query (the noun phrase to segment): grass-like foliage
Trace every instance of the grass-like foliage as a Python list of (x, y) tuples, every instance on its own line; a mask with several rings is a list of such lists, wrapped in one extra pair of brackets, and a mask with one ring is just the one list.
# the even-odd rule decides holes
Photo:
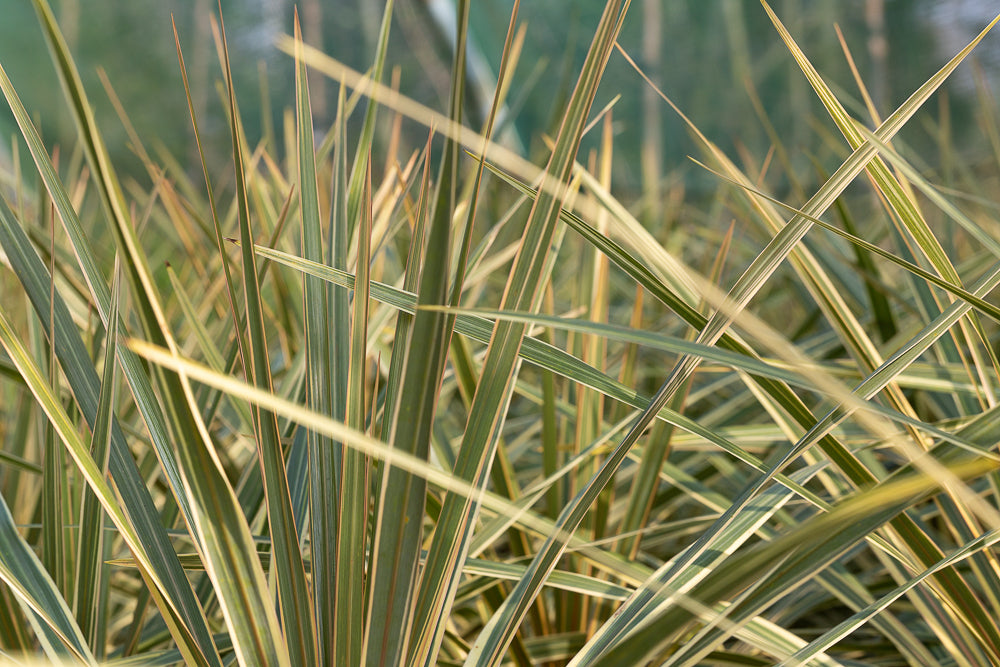
[[(655, 112), (683, 118), (717, 192), (691, 201), (674, 181), (658, 181), (637, 205), (616, 195), (613, 107), (593, 104), (610, 58), (624, 59), (645, 76), (619, 38), (630, 2), (608, 0), (556, 123), (526, 156), (498, 139), (523, 38), (516, 1), (500, 62), (496, 96), (481, 128), (463, 121), (469, 78), (464, 59), (470, 0), (459, 0), (449, 108), (436, 112), (400, 94), (385, 70), (394, 7), (388, 1), (371, 68), (363, 75), (302, 44), (297, 21), (282, 44), (297, 94), (283, 135), (248, 144), (229, 67), (224, 24), (216, 32), (233, 157), (227, 170), (207, 159), (180, 48), (178, 58), (204, 178), (163, 153), (156, 137), (131, 137), (146, 174), (121, 174), (110, 159), (76, 67), (46, 0), (33, 0), (78, 135), (76, 158), (50, 154), (4, 71), (0, 84), (32, 163), (16, 161), (0, 203), (0, 411), (0, 660), (123, 665), (770, 665), (1000, 665), (1000, 502), (997, 339), (1000, 310), (989, 296), (1000, 281), (1000, 231), (995, 205), (998, 164), (937, 171), (896, 136), (915, 119), (934, 126), (923, 107), (993, 24), (884, 118), (823, 78), (765, 2), (763, 9), (841, 136), (840, 162), (804, 176), (776, 129), (774, 154), (730, 159), (647, 78)], [(308, 83), (311, 71), (332, 78), (339, 90), (335, 123), (315, 134)], [(985, 104), (981, 116), (986, 136), (1000, 135)]]

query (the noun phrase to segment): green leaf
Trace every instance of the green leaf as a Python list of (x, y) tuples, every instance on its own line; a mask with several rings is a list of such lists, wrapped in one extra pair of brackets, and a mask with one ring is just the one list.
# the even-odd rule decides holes
[[(152, 499), (130, 452), (123, 433), (116, 420), (112, 420), (111, 447), (109, 466), (111, 477), (125, 502), (123, 507), (165, 589), (163, 595), (153, 592), (161, 611), (174, 629), (187, 658), (197, 664), (219, 664), (211, 659), (218, 660), (203, 613), (181, 569)], [(59, 344), (55, 349), (64, 373), (82, 414), (89, 424), (95, 425), (99, 408), (100, 381), (69, 312), (58, 291), (50, 293), (48, 272), (4, 200), (0, 197), (0, 243), (32, 303), (36, 314), (45, 325), (53, 315)], [(123, 368), (155, 442), (167, 448), (168, 455), (162, 459), (166, 478), (181, 488), (179, 471), (172, 466), (174, 458), (146, 372), (135, 355), (125, 348), (118, 347)], [(69, 201), (44, 153), (37, 135), (28, 124), (22, 127), (42, 174), (50, 188), (68, 230), (79, 244), (81, 264), (85, 269), (93, 268), (92, 257)], [(93, 279), (95, 297), (107, 296), (107, 301), (96, 299), (105, 317), (110, 317), (110, 293), (95, 269), (84, 274)], [(20, 120), (27, 121), (4, 73), (0, 70), (0, 82)]]
[[(553, 152), (542, 179), (552, 186), (552, 191), (543, 188), (535, 199), (501, 305), (502, 310), (535, 310), (538, 304), (542, 273), (546, 262), (548, 248), (554, 233), (587, 117), (610, 54), (630, 3), (610, 0), (606, 5), (578, 81), (559, 129)], [(523, 324), (498, 321), (484, 363), (481, 382), (473, 401), (455, 473), (479, 485), (484, 484), (493, 458), (500, 425), (510, 399), (517, 367), (517, 356), (526, 330)], [(466, 659), (466, 664), (498, 665), (542, 581), (536, 577), (538, 562), (536, 558), (526, 574), (484, 628)], [(467, 551), (479, 506), (448, 497), (438, 528), (450, 550), (457, 554), (450, 560), (460, 564)], [(457, 583), (458, 570), (453, 564), (438, 595), (441, 604), (447, 605)]]
[[(719, 628), (713, 626), (721, 619), (728, 619), (725, 624), (727, 635), (731, 623), (739, 624), (761, 611), (778, 594), (783, 595), (846, 551), (875, 528), (939, 488), (938, 480), (923, 474), (900, 474), (872, 490), (860, 493), (831, 512), (818, 516), (776, 540), (739, 554), (737, 565), (712, 569), (702, 581), (679, 598), (666, 596), (640, 619), (635, 631), (624, 637), (589, 664), (599, 667), (620, 664), (639, 664), (657, 655), (675, 640), (686, 619), (694, 619), (707, 614), (714, 623), (709, 626), (715, 634)], [(972, 478), (983, 474), (995, 466), (990, 462), (966, 459), (962, 465), (953, 467), (953, 473), (962, 478)], [(717, 608), (711, 612), (717, 601), (729, 598), (734, 590), (755, 586), (745, 599), (724, 610)], [(695, 647), (707, 654), (708, 643)]]
[[(333, 664), (334, 657), (328, 654), (332, 647), (339, 649), (343, 646), (338, 640), (336, 606), (336, 554), (334, 548), (338, 517), (335, 506), (329, 499), (337, 496), (334, 451), (331, 441), (312, 431), (306, 432), (309, 455), (310, 521), (313, 566), (320, 575), (313, 575), (312, 582), (317, 641), (317, 665)], [(338, 370), (333, 363), (331, 334), (336, 335), (339, 343), (342, 335), (330, 330), (330, 305), (327, 285), (312, 276), (303, 275), (305, 337), (307, 360), (307, 406), (322, 414), (334, 414), (332, 389), (338, 382)], [(302, 228), (301, 247), (302, 256), (321, 263), (324, 258), (314, 147), (313, 123), (306, 69), (297, 47), (295, 57), (297, 152), (299, 185), (298, 189)], [(296, 45), (302, 44), (297, 12), (295, 22)], [(338, 152), (344, 149), (338, 143)]]
[[(105, 517), (97, 498), (85, 488), (81, 511), (80, 527), (77, 547), (75, 589), (74, 599), (77, 618), (97, 656), (103, 658), (107, 627), (109, 573), (105, 564)], [(119, 282), (118, 263), (116, 260), (111, 307), (111, 328), (107, 331), (104, 365), (101, 382), (101, 393), (91, 446), (91, 454), (103, 473), (107, 474), (115, 402), (117, 397), (117, 377), (115, 363), (117, 357), (119, 310)]]
[[(337, 638), (334, 664), (361, 664), (364, 620), (359, 610), (365, 608), (364, 588), (367, 560), (369, 497), (369, 462), (363, 454), (353, 449), (343, 451), (340, 458), (337, 539)], [(371, 167), (369, 160), (362, 192), (357, 230), (357, 253), (353, 309), (350, 333), (350, 355), (345, 425), (362, 432), (366, 431), (366, 379), (372, 221)]]
[[(285, 463), (276, 415), (257, 406), (253, 411), (258, 461), (263, 479), (268, 520), (276, 562), (279, 605), (285, 637), (285, 646), (266, 649), (283, 654), (286, 649), (292, 663), (298, 665), (315, 664), (317, 651), (313, 611), (292, 508)], [(247, 196), (246, 175), (242, 148), (240, 119), (238, 114), (224, 26), (222, 32), (224, 61), (229, 107), (229, 116), (236, 181), (237, 215), (240, 236), (245, 314), (249, 328), (248, 347), (243, 349), (244, 372), (262, 390), (271, 391), (272, 385), (268, 347), (253, 240)], [(259, 588), (257, 594), (266, 600), (267, 588)], [(246, 585), (251, 583), (249, 570), (244, 570)], [(228, 486), (223, 476), (218, 481)]]
[(0, 495), (0, 578), (30, 611), (26, 613), (37, 615), (33, 625), (49, 658), (55, 662), (63, 658), (72, 658), (91, 665), (97, 664), (84, 636), (56, 585), (32, 549), (19, 534), (16, 525), (5, 500)]
[[(89, 450), (78, 434), (75, 426), (69, 418), (57, 397), (53, 395), (43, 376), (18, 339), (5, 315), (0, 311), (0, 344), (4, 348), (37, 401), (48, 417), (51, 425), (63, 443), (86, 482), (94, 492), (135, 557), (143, 576), (149, 583), (155, 599), (165, 607), (172, 607), (172, 600), (164, 595), (166, 588), (156, 571), (140, 540), (139, 534), (134, 530), (110, 487), (104, 479), (104, 475), (91, 456)], [(178, 614), (175, 607), (172, 614)], [(174, 563), (178, 562), (174, 553)]]

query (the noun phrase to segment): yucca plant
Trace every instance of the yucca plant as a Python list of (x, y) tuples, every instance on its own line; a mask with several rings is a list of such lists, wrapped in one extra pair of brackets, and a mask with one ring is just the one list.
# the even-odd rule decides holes
[[(281, 146), (271, 133), (252, 146), (242, 125), (222, 22), (216, 31), (233, 166), (221, 174), (209, 166), (180, 48), (177, 52), (204, 178), (198, 183), (150, 138), (130, 134), (145, 175), (120, 174), (110, 159), (77, 69), (46, 0), (33, 0), (77, 130), (80, 160), (60, 161), (46, 148), (5, 71), (0, 84), (38, 176), (19, 162), (0, 201), (2, 392), (0, 495), (0, 660), (98, 664), (289, 665), (999, 665), (1000, 599), (997, 425), (997, 307), (989, 298), (1000, 279), (1000, 237), (990, 184), (998, 165), (949, 174), (945, 190), (896, 137), (993, 26), (995, 21), (886, 118), (829, 85), (765, 1), (767, 15), (844, 140), (839, 164), (808, 178), (794, 171), (776, 131), (777, 168), (766, 155), (734, 162), (647, 78), (648, 90), (683, 119), (718, 190), (712, 201), (684, 201), (682, 191), (654, 196), (676, 206), (669, 231), (647, 228), (615, 193), (613, 106), (593, 108), (609, 58), (623, 58), (646, 77), (619, 39), (629, 0), (608, 0), (560, 120), (544, 138), (545, 156), (518, 154), (495, 140), (524, 37), (514, 2), (490, 113), (482, 128), (464, 124), (469, 0), (459, 0), (449, 106), (443, 113), (424, 107), (383, 82), (394, 7), (387, 1), (372, 68), (363, 75), (303, 44), (297, 22), (279, 47), (289, 54), (297, 93)], [(315, 135), (307, 76), (309, 68), (339, 83), (336, 121)], [(800, 202), (783, 202), (768, 193), (773, 178), (801, 192), (817, 177), (822, 185)], [(734, 220), (728, 231), (690, 223), (698, 206)], [(997, 137), (992, 108), (983, 103), (983, 131)], [(411, 150), (414, 125), (427, 131)], [(859, 181), (866, 195), (844, 194)]]

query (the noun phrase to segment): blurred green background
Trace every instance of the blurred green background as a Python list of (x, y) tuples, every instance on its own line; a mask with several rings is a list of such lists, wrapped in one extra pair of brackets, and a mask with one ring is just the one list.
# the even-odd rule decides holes
[[(704, 132), (732, 155), (764, 160), (771, 143), (766, 123), (774, 127), (809, 183), (814, 166), (844, 154), (844, 147), (758, 3), (747, 0), (634, 0), (621, 43)], [(209, 18), (217, 9), (214, 0), (62, 0), (53, 4), (78, 61), (115, 159), (137, 174), (139, 166), (99, 79), (103, 68), (139, 133), (186, 164), (193, 163), (194, 146), (171, 32), (171, 16), (176, 22), (207, 144), (226, 156), (228, 136), (217, 88), (220, 73)], [(975, 34), (997, 9), (991, 1), (958, 0), (774, 0), (775, 9), (826, 78), (851, 99), (861, 100), (833, 27), (838, 24), (881, 113), (886, 115)], [(519, 18), (528, 25), (524, 51), (508, 102), (514, 140), (530, 152), (542, 149), (541, 132), (550, 131), (603, 5), (599, 0), (524, 0)], [(654, 184), (681, 177), (694, 189), (711, 179), (683, 157), (695, 150), (682, 124), (664, 103), (654, 98), (633, 70), (616, 53), (595, 110), (620, 95), (616, 108), (615, 188), (648, 193)], [(273, 46), (277, 36), (291, 31), (294, 3), (290, 0), (223, 0), (239, 100), (251, 142), (261, 139), (270, 124), (280, 141), (283, 109), (291, 102), (292, 61)], [(937, 99), (901, 136), (929, 163), (938, 164), (937, 145), (957, 147), (966, 162), (992, 158), (973, 112), (978, 96), (989, 96), (1000, 67), (1000, 37), (992, 36)], [(0, 60), (51, 144), (72, 145), (72, 130), (29, 0), (1, 0)], [(398, 67), (402, 91), (439, 110), (446, 106), (449, 48), (447, 34), (452, 0), (397, 0), (389, 58), (390, 67)], [(365, 70), (370, 61), (384, 3), (355, 0), (306, 0), (299, 3), (306, 40), (353, 67)], [(475, 77), (484, 97), (490, 94), (513, 0), (475, 2), (472, 22)], [(312, 83), (317, 126), (332, 123), (337, 86)], [(13, 132), (8, 110), (0, 111), (4, 150), (9, 155)], [(425, 130), (408, 123), (407, 137), (422, 146)], [(469, 108), (469, 124), (477, 125), (477, 109)]]

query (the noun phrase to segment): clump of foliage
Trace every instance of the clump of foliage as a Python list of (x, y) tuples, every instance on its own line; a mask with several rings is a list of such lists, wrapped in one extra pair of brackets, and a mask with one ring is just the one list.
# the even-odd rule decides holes
[[(6, 73), (0, 83), (38, 175), (15, 163), (13, 188), (0, 199), (2, 391), (0, 506), (0, 656), (93, 664), (407, 665), (1000, 664), (1000, 595), (996, 339), (1000, 310), (988, 298), (1000, 279), (1000, 242), (986, 174), (949, 173), (947, 190), (914, 165), (895, 138), (992, 26), (884, 119), (853, 117), (765, 2), (762, 7), (845, 140), (842, 160), (801, 203), (783, 203), (767, 194), (769, 178), (798, 185), (777, 132), (774, 154), (738, 166), (682, 115), (720, 187), (714, 201), (683, 203), (683, 193), (663, 193), (673, 203), (668, 244), (661, 244), (614, 194), (612, 108), (592, 108), (606, 65), (615, 52), (629, 2), (608, 0), (570, 97), (537, 165), (492, 140), (521, 44), (515, 2), (491, 111), (482, 129), (462, 124), (469, 0), (459, 1), (450, 106), (444, 114), (419, 106), (382, 83), (393, 3), (388, 1), (373, 68), (364, 76), (290, 38), (282, 46), (294, 59), (296, 98), (280, 152), (273, 136), (248, 146), (232, 84), (223, 29), (218, 34), (232, 142), (232, 170), (193, 180), (168, 156), (147, 154), (148, 137), (131, 137), (151, 187), (122, 176), (109, 159), (87, 96), (46, 0), (33, 0), (78, 130), (79, 156), (60, 162), (46, 150)], [(306, 67), (340, 82), (337, 120), (324, 136), (314, 134)], [(695, 206), (733, 216), (729, 233), (690, 223)], [(404, 119), (430, 128), (426, 145), (410, 153), (399, 137)], [(578, 157), (582, 137), (599, 132), (594, 151)], [(878, 197), (845, 197), (857, 180)], [(361, 116), (359, 135), (347, 136), (351, 114)]]

